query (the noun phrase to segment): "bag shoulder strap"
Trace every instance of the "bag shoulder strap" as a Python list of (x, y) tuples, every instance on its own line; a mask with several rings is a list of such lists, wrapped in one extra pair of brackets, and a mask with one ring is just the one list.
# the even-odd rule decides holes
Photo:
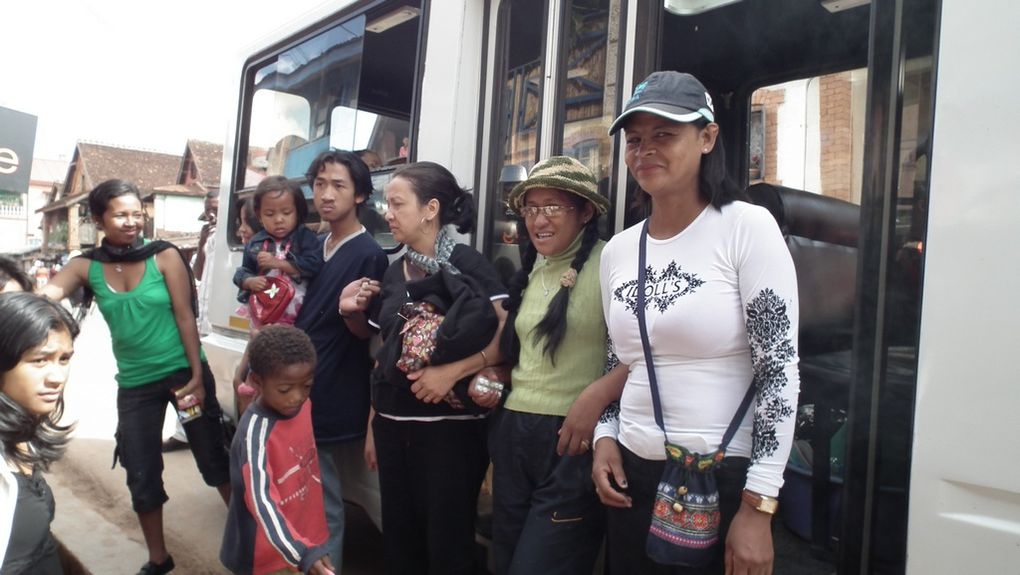
[[(274, 241), (274, 245), (285, 254), (289, 253), (292, 245), (292, 240), (288, 238), (287, 241), (282, 244), (277, 244)], [(268, 251), (270, 241), (268, 238), (263, 240), (262, 251)]]
[[(663, 432), (667, 443), (669, 441), (665, 431), (663, 413), (647, 328), (645, 311), (646, 305), (645, 287), (646, 283), (647, 269), (646, 265), (648, 220), (646, 219), (643, 225), (639, 241), (638, 276), (636, 307), (636, 312), (651, 392), (655, 422)], [(754, 395), (755, 387), (753, 380), (727, 429), (718, 450), (724, 451), (734, 435), (749, 408)]]

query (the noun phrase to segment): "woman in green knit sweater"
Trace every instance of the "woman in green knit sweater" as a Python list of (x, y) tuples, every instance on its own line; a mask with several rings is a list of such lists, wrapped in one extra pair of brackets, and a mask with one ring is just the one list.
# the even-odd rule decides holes
[[(525, 220), (530, 240), (522, 258), (523, 267), (510, 281), (510, 297), (505, 301), (510, 329), (504, 330), (503, 353), (512, 366), (510, 392), (503, 407), (490, 420), (490, 452), (493, 464), (493, 550), (497, 573), (591, 573), (601, 543), (605, 516), (590, 479), (591, 460), (590, 441), (597, 418), (611, 401), (619, 398), (626, 372), (618, 368), (606, 373), (606, 329), (601, 306), (598, 262), (604, 243), (599, 237), (598, 218), (606, 212), (610, 203), (598, 193), (597, 180), (588, 168), (573, 158), (558, 156), (537, 163), (528, 178), (512, 190), (508, 202)], [(485, 402), (484, 394), (475, 401)]]

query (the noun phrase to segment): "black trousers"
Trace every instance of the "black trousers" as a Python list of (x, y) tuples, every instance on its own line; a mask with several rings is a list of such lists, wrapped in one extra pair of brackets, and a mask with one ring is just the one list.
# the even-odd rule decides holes
[(478, 495), (488, 464), (485, 436), (486, 420), (396, 421), (377, 414), (372, 421), (379, 471), (386, 571), (391, 574), (440, 575), (471, 574), (475, 572), (475, 525)]
[[(116, 435), (116, 454), (127, 473), (127, 485), (131, 493), (133, 508), (136, 513), (143, 513), (157, 509), (168, 500), (162, 481), (163, 461), (161, 450), (162, 427), (167, 406), (174, 401), (173, 390), (187, 383), (191, 376), (190, 368), (183, 368), (162, 379), (133, 388), (119, 388), (117, 397), (118, 423)], [(230, 482), (229, 456), (226, 449), (222, 413), (215, 394), (215, 381), (207, 362), (202, 362), (204, 396), (203, 415), (183, 425), (191, 451), (205, 483), (210, 486), (218, 486)]]
[(726, 457), (715, 470), (720, 499), (721, 522), (719, 543), (716, 547), (716, 555), (711, 564), (703, 568), (692, 568), (660, 565), (648, 558), (645, 549), (657, 487), (666, 461), (644, 460), (621, 445), (622, 461), (628, 484), (627, 492), (632, 498), (632, 507), (624, 509), (618, 508), (608, 508), (607, 551), (608, 562), (611, 574), (640, 573), (644, 575), (711, 575), (725, 573), (724, 557), (725, 542), (729, 527), (741, 504), (741, 492), (745, 484), (749, 459), (741, 457)]
[(595, 494), (591, 475), (592, 457), (590, 452), (576, 456), (557, 456), (556, 445), (564, 417), (526, 413), (503, 409), (490, 418), (490, 451), (493, 463), (493, 551), (497, 575), (582, 574), (592, 572), (604, 536), (605, 522), (604, 507)]

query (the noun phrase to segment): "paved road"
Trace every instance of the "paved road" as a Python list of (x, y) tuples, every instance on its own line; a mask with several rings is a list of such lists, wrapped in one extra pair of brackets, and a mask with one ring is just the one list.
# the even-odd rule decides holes
[[(131, 505), (123, 468), (111, 469), (116, 413), (115, 365), (110, 348), (109, 331), (98, 312), (87, 317), (77, 342), (70, 380), (65, 394), (66, 404), (65, 421), (77, 421), (75, 437), (63, 459), (54, 465), (49, 476), (57, 504), (57, 511), (52, 530), (94, 575), (133, 575), (147, 559), (144, 543)], [(226, 509), (215, 490), (204, 485), (188, 450), (165, 454), (164, 484), (171, 501), (163, 509), (168, 546), (182, 575), (226, 574), (219, 562), (218, 555)], [(343, 572), (359, 575), (382, 573), (382, 553), (379, 533), (360, 509), (350, 508)], [(173, 412), (164, 421), (164, 437), (173, 432)]]

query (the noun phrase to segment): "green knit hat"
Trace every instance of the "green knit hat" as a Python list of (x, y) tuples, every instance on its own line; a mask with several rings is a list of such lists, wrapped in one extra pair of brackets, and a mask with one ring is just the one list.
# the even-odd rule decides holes
[(599, 215), (604, 215), (610, 207), (609, 201), (598, 192), (598, 183), (596, 177), (589, 168), (572, 157), (562, 156), (554, 156), (535, 164), (526, 180), (516, 185), (509, 194), (508, 205), (515, 212), (519, 212), (523, 205), (525, 195), (528, 190), (536, 188), (551, 188), (575, 194), (592, 203)]

